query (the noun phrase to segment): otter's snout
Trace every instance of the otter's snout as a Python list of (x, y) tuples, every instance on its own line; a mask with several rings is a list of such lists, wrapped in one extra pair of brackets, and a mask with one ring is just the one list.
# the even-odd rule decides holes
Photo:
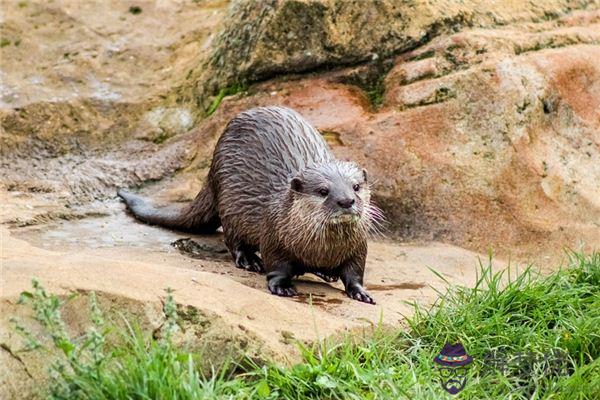
[(358, 209), (356, 199), (349, 197), (343, 197), (334, 201), (337, 208), (332, 215), (331, 222), (335, 224), (344, 223), (350, 223), (357, 222), (359, 218), (360, 210)]
[(352, 207), (355, 203), (355, 199), (351, 198), (345, 198), (347, 199), (342, 199), (337, 201), (337, 203), (340, 207), (344, 209), (348, 209)]

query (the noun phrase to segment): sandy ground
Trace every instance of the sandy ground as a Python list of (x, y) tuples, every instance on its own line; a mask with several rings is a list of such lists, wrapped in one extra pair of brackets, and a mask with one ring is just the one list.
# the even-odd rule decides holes
[[(141, 224), (131, 218), (119, 202), (110, 204), (113, 211), (107, 216), (14, 229), (2, 228), (2, 266), (0, 297), (15, 299), (22, 290), (30, 289), (32, 277), (39, 278), (49, 290), (61, 293), (77, 290), (92, 290), (144, 301), (155, 301), (165, 297), (165, 288), (172, 288), (177, 302), (217, 314), (233, 326), (242, 325), (274, 349), (281, 350), (281, 331), (293, 332), (297, 339), (309, 340), (341, 330), (380, 322), (395, 325), (412, 312), (410, 303), (430, 305), (447, 284), (433, 272), (441, 274), (448, 282), (464, 285), (473, 285), (480, 260), (486, 265), (487, 257), (456, 247), (439, 243), (421, 244), (400, 244), (380, 239), (370, 242), (365, 285), (377, 301), (376, 307), (350, 300), (345, 296), (341, 283), (326, 283), (307, 275), (298, 279), (297, 286), (302, 296), (291, 299), (273, 296), (268, 293), (264, 276), (237, 269), (225, 251), (221, 234), (191, 237), (210, 250), (193, 258), (172, 247), (171, 242), (191, 236)], [(504, 262), (495, 260), (496, 269)]]
[[(78, 298), (63, 307), (63, 318), (70, 333), (77, 336), (90, 324), (86, 294), (93, 290), (99, 296), (101, 309), (122, 324), (122, 318), (140, 323), (145, 330), (156, 331), (164, 321), (162, 310), (167, 288), (171, 288), (182, 319), (178, 342), (204, 355), (204, 359), (218, 364), (229, 354), (289, 363), (299, 359), (297, 340), (305, 343), (350, 332), (367, 332), (380, 323), (400, 328), (406, 316), (411, 314), (415, 303), (426, 307), (434, 302), (449, 283), (472, 286), (476, 279), (479, 261), (487, 263), (486, 257), (457, 247), (440, 243), (418, 244), (394, 243), (381, 239), (370, 241), (366, 275), (366, 287), (377, 301), (377, 305), (369, 305), (348, 299), (340, 283), (326, 283), (311, 276), (300, 277), (295, 283), (301, 295), (294, 298), (280, 298), (267, 292), (265, 276), (237, 269), (224, 251), (222, 234), (191, 237), (209, 251), (191, 257), (174, 248), (170, 243), (189, 236), (138, 223), (127, 214), (121, 204), (114, 202), (110, 215), (11, 229), (0, 227), (0, 362), (7, 367), (0, 374), (1, 395), (26, 397), (35, 394), (34, 387), (43, 387), (47, 375), (48, 355), (44, 352), (23, 352), (25, 343), (13, 329), (11, 319), (16, 318), (39, 338), (49, 342), (27, 307), (16, 304), (20, 293), (31, 288), (31, 279), (37, 278), (49, 292), (65, 296), (78, 293)], [(502, 260), (494, 260), (495, 271), (506, 265)]]

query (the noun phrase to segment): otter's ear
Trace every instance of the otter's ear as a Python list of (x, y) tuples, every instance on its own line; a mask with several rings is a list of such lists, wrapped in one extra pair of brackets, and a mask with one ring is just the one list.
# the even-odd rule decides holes
[(366, 169), (362, 169), (364, 179), (364, 183), (365, 182), (369, 181), (367, 179), (367, 173)]
[(301, 192), (303, 188), (303, 184), (302, 180), (298, 177), (294, 177), (291, 181), (291, 189), (298, 192)]

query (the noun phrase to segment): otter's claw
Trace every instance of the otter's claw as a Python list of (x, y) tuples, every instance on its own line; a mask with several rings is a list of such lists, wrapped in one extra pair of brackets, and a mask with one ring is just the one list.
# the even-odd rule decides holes
[(317, 276), (323, 280), (327, 282), (336, 282), (339, 280), (339, 276), (333, 275), (328, 275), (324, 273), (320, 272), (313, 272), (313, 274)]
[(271, 293), (276, 295), (286, 297), (290, 297), (298, 295), (298, 294), (296, 290), (293, 286), (288, 287), (284, 287), (277, 285), (269, 285), (269, 289)]
[(371, 304), (376, 304), (373, 298), (360, 286), (356, 286), (348, 290), (346, 290), (347, 295), (351, 298), (359, 301)]
[(264, 269), (261, 258), (254, 253), (249, 253), (242, 250), (236, 250), (235, 255), (235, 263), (237, 267), (245, 270), (254, 272), (263, 273)]

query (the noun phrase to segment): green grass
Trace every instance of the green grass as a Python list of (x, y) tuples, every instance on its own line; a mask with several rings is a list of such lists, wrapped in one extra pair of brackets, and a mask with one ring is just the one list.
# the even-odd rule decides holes
[(235, 84), (221, 89), (209, 106), (205, 112), (205, 116), (207, 117), (211, 115), (215, 112), (222, 101), (226, 96), (231, 96), (246, 90), (246, 86), (239, 84)]
[[(49, 390), (50, 398), (73, 399), (201, 399), (220, 398), (243, 399), (424, 399), (452, 398), (439, 387), (438, 373), (432, 360), (446, 342), (460, 341), (474, 358), (466, 388), (454, 398), (469, 399), (599, 399), (600, 393), (600, 252), (585, 256), (571, 253), (570, 265), (547, 277), (536, 276), (530, 268), (506, 282), (500, 273), (492, 273), (488, 266), (481, 266), (480, 278), (474, 288), (451, 287), (430, 310), (415, 307), (414, 316), (408, 319), (408, 329), (396, 330), (380, 327), (373, 333), (349, 336), (344, 340), (326, 341), (310, 346), (299, 346), (304, 360), (290, 368), (273, 363), (224, 366), (209, 376), (202, 375), (197, 367), (200, 355), (187, 353), (172, 346), (170, 332), (177, 327), (177, 317), (173, 301), (169, 294), (165, 307), (166, 321), (161, 339), (153, 339), (132, 327), (121, 333), (123, 340), (111, 346), (104, 339), (106, 327), (99, 312), (92, 301), (94, 327), (83, 338), (73, 339), (67, 337), (60, 319), (60, 305), (54, 296), (48, 296), (37, 283), (34, 291), (23, 296), (33, 304), (37, 316), (67, 360), (60, 369), (53, 368), (56, 378)], [(566, 369), (562, 372), (548, 370), (541, 362), (510, 366), (502, 373), (486, 363), (485, 356), (494, 350), (510, 360), (520, 353), (546, 354), (559, 349), (566, 355)]]

